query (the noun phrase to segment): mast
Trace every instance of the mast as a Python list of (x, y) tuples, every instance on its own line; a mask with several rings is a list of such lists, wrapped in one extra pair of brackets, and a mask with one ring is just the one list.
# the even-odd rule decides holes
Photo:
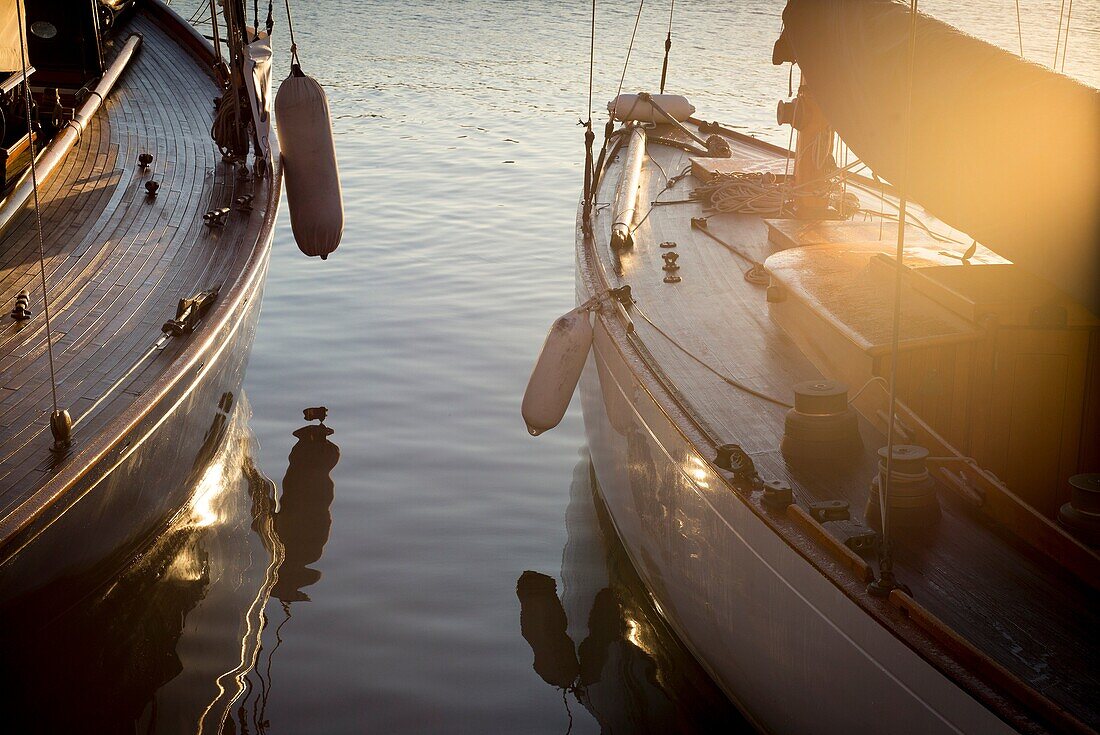
[(849, 147), (881, 177), (900, 187), (941, 219), (1012, 261), (1057, 285), (1100, 316), (1100, 143), (1100, 91), (1013, 55), (930, 17), (918, 14), (909, 145), (913, 155), (905, 176), (903, 163), (909, 7), (889, 0), (787, 0), (782, 34), (776, 45), (775, 61), (795, 60), (826, 119)]

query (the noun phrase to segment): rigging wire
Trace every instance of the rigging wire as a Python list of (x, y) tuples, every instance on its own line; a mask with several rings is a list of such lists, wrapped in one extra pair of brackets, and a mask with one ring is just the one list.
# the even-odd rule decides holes
[(1054, 59), (1052, 65), (1052, 70), (1057, 70), (1062, 32), (1062, 26), (1066, 3), (1066, 0), (1061, 0), (1061, 2), (1054, 55)]
[(917, 10), (918, 0), (910, 0), (910, 22), (906, 76), (906, 108), (903, 126), (902, 174), (899, 184), (899, 207), (895, 271), (890, 359), (889, 409), (887, 433), (887, 450), (885, 466), (885, 476), (881, 479), (879, 500), (882, 542), (880, 548), (880, 567), (879, 578), (876, 582), (880, 591), (897, 585), (893, 577), (889, 525), (889, 499), (892, 482), (893, 458), (896, 435), (897, 388), (902, 302), (904, 244), (907, 207), (907, 194), (904, 188), (908, 185), (914, 71), (917, 28)]
[(612, 110), (610, 112), (610, 117), (613, 120), (617, 111), (618, 100), (622, 90), (630, 59), (640, 20), (644, 5), (645, 0), (640, 0), (636, 17), (627, 51), (621, 76)]
[(587, 234), (591, 232), (591, 223), (590, 219), (592, 203), (594, 196), (594, 179), (593, 144), (595, 136), (592, 126), (592, 110), (594, 79), (594, 59), (596, 8), (596, 0), (592, 0), (591, 7), (590, 52), (588, 82), (588, 96), (586, 118), (580, 121), (581, 125), (585, 128), (584, 138), (585, 152), (582, 229)]
[(16, 3), (20, 37), (20, 50), (24, 87), (24, 93), (34, 208), (39, 254), (40, 275), (43, 292), (43, 307), (45, 321), (53, 414), (58, 415), (57, 390), (53, 346), (50, 307), (45, 266), (45, 249), (37, 173), (35, 142), (32, 119), (31, 90), (27, 68), (26, 40), (24, 34), (25, 22), (22, 3)]
[(1015, 0), (1015, 8), (1017, 24), (1020, 54), (1020, 58), (1024, 58), (1024, 50), (1022, 32), (1021, 18), (1019, 0)]
[(1069, 0), (1066, 16), (1066, 22), (1064, 36), (1062, 43), (1062, 56), (1060, 68), (1060, 72), (1064, 73), (1065, 69), (1066, 53), (1067, 53), (1073, 4), (1073, 0)]
[(660, 93), (664, 94), (666, 83), (669, 55), (672, 44), (671, 33), (673, 22), (675, 4), (675, 0), (671, 0), (668, 29), (664, 46), (664, 56), (660, 84)]

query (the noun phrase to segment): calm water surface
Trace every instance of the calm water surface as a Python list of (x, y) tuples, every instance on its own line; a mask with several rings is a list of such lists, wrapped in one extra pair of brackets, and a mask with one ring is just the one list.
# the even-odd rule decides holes
[[(588, 42), (586, 3), (473, 0), (447, 3), (322, 1), (297, 4), (295, 22), (304, 68), (327, 86), (335, 122), (348, 218), (342, 247), (327, 263), (305, 259), (293, 245), (286, 216), (278, 229), (259, 332), (234, 426), (199, 489), (193, 511), (107, 593), (74, 614), (40, 662), (37, 676), (52, 677), (48, 701), (29, 700), (41, 720), (74, 731), (336, 733), (748, 732), (748, 727), (663, 627), (612, 537), (608, 538), (589, 482), (581, 416), (575, 407), (558, 429), (534, 441), (519, 418), (519, 398), (547, 327), (573, 300), (573, 226), (580, 185)], [(787, 91), (787, 70), (769, 65), (782, 2), (679, 2), (668, 90), (688, 94), (701, 114), (783, 145), (788, 135), (774, 124), (774, 102)], [(636, 4), (605, 1), (598, 15), (596, 108), (615, 92)], [(983, 37), (1016, 49), (1014, 2), (996, 0), (971, 6), (938, 0), (923, 7)], [(668, 4), (654, 4), (644, 13), (625, 87), (653, 89), (658, 81)], [(1066, 70), (1095, 84), (1100, 78), (1100, 10), (1080, 2), (1074, 17)], [(1023, 2), (1025, 52), (1043, 62), (1052, 57), (1059, 2)], [(330, 437), (303, 419), (302, 409), (327, 405)], [(277, 16), (278, 78), (286, 74), (285, 20)]]

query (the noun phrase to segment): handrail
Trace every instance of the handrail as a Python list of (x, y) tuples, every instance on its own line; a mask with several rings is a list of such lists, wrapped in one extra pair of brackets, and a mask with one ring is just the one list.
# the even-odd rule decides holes
[[(39, 187), (48, 180), (75, 144), (132, 59), (143, 40), (142, 35), (134, 33), (129, 37), (118, 55), (108, 68), (85, 102), (67, 124), (40, 153), (36, 160), (37, 177)], [(15, 221), (16, 217), (34, 193), (34, 183), (28, 169), (19, 179), (9, 195), (0, 204), (0, 236)]]

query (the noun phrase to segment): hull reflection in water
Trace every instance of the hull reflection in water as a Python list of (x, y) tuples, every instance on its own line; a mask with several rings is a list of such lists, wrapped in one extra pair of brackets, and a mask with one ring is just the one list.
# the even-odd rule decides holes
[[(243, 400), (223, 422), (211, 428), (209, 460), (189, 504), (156, 543), (106, 588), (30, 633), (24, 622), (34, 619), (34, 611), (20, 611), (20, 626), (5, 620), (0, 638), (4, 652), (0, 667), (8, 701), (6, 726), (32, 732), (263, 733), (268, 727), (264, 710), (271, 688), (271, 661), (293, 601), (310, 599), (300, 590), (320, 579), (320, 573), (305, 566), (319, 561), (328, 538), (334, 486), (329, 476), (340, 452), (327, 438), (333, 431), (323, 425), (307, 425), (293, 433), (298, 438), (291, 455), (278, 508), (275, 485), (252, 465), (247, 406)], [(273, 599), (281, 602), (281, 624), (266, 634), (275, 641), (265, 649), (266, 608)]]
[(521, 633), (533, 650), (533, 669), (547, 684), (561, 690), (572, 728), (575, 723), (571, 702), (576, 702), (593, 717), (600, 733), (665, 733), (752, 732), (748, 724), (667, 628), (620, 545), (592, 482), (590, 462), (586, 456), (575, 468), (567, 517), (568, 541), (563, 554), (561, 597), (554, 578), (536, 571), (525, 571), (517, 581)]

